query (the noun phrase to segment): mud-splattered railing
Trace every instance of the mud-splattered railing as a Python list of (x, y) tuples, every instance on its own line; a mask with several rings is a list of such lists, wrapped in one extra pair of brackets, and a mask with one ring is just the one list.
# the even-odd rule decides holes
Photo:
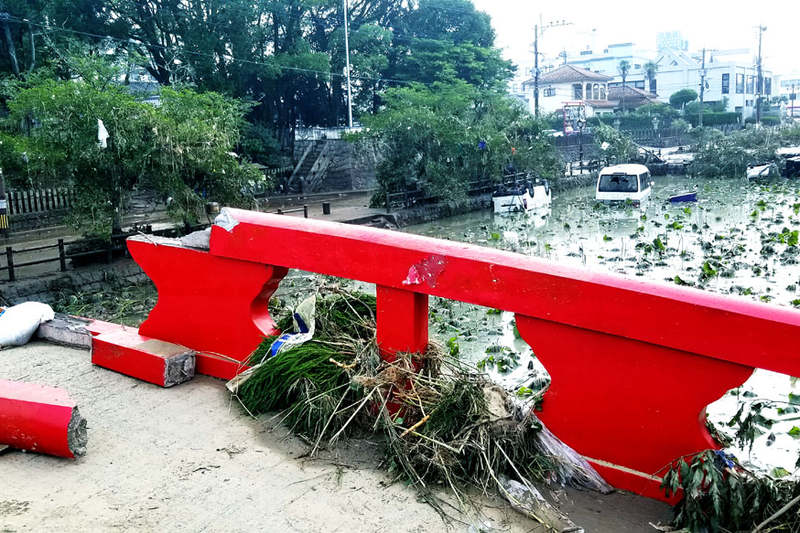
[(197, 372), (230, 378), (263, 337), (274, 328), (266, 304), (289, 267), (372, 283), (377, 285), (377, 339), (386, 357), (398, 351), (420, 352), (428, 341), (428, 295), (432, 295), (514, 312), (520, 333), (550, 373), (553, 381), (545, 396), (541, 418), (555, 434), (586, 457), (615, 486), (658, 498), (658, 470), (675, 458), (717, 446), (705, 427), (705, 407), (729, 390), (742, 384), (756, 367), (800, 376), (800, 312), (682, 287), (652, 283), (560, 265), (518, 254), (386, 230), (226, 209), (212, 228), (209, 251), (160, 245), (142, 236), (128, 240), (131, 254), (153, 280), (159, 290), (159, 300), (139, 333), (199, 350)]

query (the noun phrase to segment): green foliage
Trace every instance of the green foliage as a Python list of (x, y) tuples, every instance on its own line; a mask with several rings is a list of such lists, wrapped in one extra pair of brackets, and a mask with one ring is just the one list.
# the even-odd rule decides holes
[[(668, 497), (682, 489), (683, 497), (675, 507), (674, 526), (692, 531), (708, 531), (712, 533), (728, 531), (750, 531), (800, 494), (800, 484), (793, 480), (756, 476), (742, 468), (733, 457), (721, 451), (707, 450), (691, 458), (681, 458), (669, 466), (661, 485)], [(791, 511), (770, 522), (768, 531), (785, 532), (797, 531), (800, 524), (796, 511)]]
[(682, 89), (672, 94), (669, 99), (670, 105), (678, 109), (682, 109), (687, 103), (692, 102), (698, 98), (697, 92), (692, 89)]
[[(15, 89), (7, 104), (10, 112), (7, 124), (11, 132), (0, 137), (0, 157), (13, 183), (24, 182), (31, 186), (71, 185), (78, 195), (70, 222), (87, 234), (108, 237), (113, 228), (119, 229), (127, 195), (135, 188), (148, 187), (173, 198), (170, 207), (171, 213), (184, 222), (194, 222), (203, 197), (234, 205), (248, 205), (241, 191), (243, 183), (265, 178), (250, 165), (240, 163), (231, 152), (235, 149), (248, 105), (213, 92), (199, 93), (190, 89), (162, 88), (161, 105), (156, 107), (140, 102), (125, 87), (109, 82), (116, 70), (101, 60), (76, 61), (84, 73), (80, 79), (64, 81), (45, 79)], [(98, 144), (98, 119), (110, 134), (105, 148)]]
[(601, 124), (594, 129), (595, 141), (600, 145), (607, 158), (617, 163), (626, 163), (636, 156), (637, 152), (636, 146), (629, 135), (605, 124)]
[(750, 128), (725, 134), (718, 130), (710, 128), (696, 128), (691, 131), (695, 141), (695, 157), (689, 168), (691, 173), (703, 176), (714, 176), (738, 178), (743, 176), (748, 165), (758, 163), (780, 162), (775, 150), (782, 144), (783, 133), (769, 130)]
[(543, 132), (547, 125), (535, 119), (512, 99), (493, 91), (477, 89), (462, 80), (449, 84), (436, 83), (431, 87), (416, 86), (389, 90), (385, 96), (385, 108), (377, 115), (363, 118), (368, 130), (363, 137), (379, 144), (385, 156), (377, 169), (379, 188), (375, 198), (382, 200), (386, 193), (418, 188), (427, 195), (457, 201), (464, 198), (470, 181), (485, 178), (500, 179), (504, 168), (511, 164), (518, 171), (530, 171), (543, 177), (554, 177), (559, 171), (558, 157), (550, 140)]
[[(734, 112), (718, 112), (704, 111), (703, 116), (703, 122), (704, 126), (726, 125), (735, 125), (740, 123), (741, 117), (740, 113)], [(686, 119), (694, 126), (699, 125), (699, 118), (697, 112), (690, 112), (687, 105)]]

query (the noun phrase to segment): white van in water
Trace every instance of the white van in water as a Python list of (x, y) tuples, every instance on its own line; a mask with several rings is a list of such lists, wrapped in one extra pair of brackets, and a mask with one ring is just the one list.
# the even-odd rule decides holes
[(596, 200), (606, 202), (621, 202), (630, 201), (637, 205), (644, 201), (651, 193), (651, 176), (647, 167), (640, 164), (622, 164), (603, 168), (599, 174), (596, 187)]

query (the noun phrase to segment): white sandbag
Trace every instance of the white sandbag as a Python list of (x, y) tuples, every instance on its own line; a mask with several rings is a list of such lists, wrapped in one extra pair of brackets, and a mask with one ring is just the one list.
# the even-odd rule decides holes
[(21, 346), (28, 342), (41, 323), (54, 319), (54, 312), (49, 305), (37, 302), (26, 302), (7, 308), (0, 308), (0, 347), (11, 346)]

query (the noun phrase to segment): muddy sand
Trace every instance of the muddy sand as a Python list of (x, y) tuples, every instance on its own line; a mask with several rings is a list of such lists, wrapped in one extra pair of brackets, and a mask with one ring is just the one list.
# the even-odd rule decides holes
[[(419, 501), (413, 489), (392, 481), (379, 466), (380, 446), (368, 440), (351, 440), (313, 460), (302, 457), (309, 447), (264, 416), (253, 420), (231, 401), (222, 381), (202, 376), (171, 389), (162, 389), (92, 365), (87, 352), (36, 342), (20, 348), (0, 351), (0, 378), (62, 386), (76, 399), (89, 427), (88, 455), (75, 461), (10, 450), (0, 455), (0, 532), (45, 531), (252, 531), (355, 532), (400, 531), (404, 532), (467, 531), (537, 532), (545, 529), (515, 512), (500, 498), (475, 495), (476, 508), (465, 513), (447, 509), (454, 519), (448, 524), (430, 507)], [(561, 496), (561, 509), (588, 532), (654, 532), (648, 523), (668, 522), (671, 510), (664, 504), (623, 493), (608, 496), (569, 490)]]

